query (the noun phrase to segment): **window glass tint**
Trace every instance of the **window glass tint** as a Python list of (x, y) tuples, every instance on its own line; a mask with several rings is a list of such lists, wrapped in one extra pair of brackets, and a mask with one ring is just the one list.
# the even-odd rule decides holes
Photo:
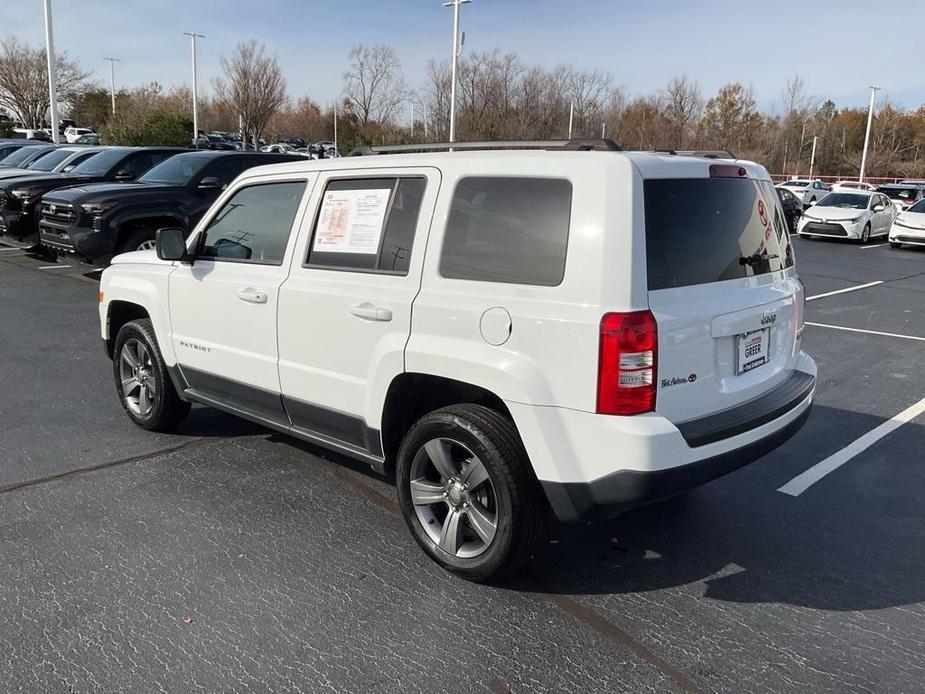
[(213, 159), (208, 154), (184, 153), (170, 158), (156, 165), (139, 178), (140, 182), (159, 183), (173, 185), (185, 185)]
[[(653, 179), (644, 182), (648, 284), (650, 290), (702, 284), (764, 274), (792, 265), (793, 258), (785, 222), (771, 184), (743, 178), (708, 178), (704, 179)], [(740, 260), (757, 255), (766, 257), (750, 264)]]
[(20, 149), (19, 147), (14, 145), (8, 146), (0, 146), (0, 164), (4, 165), (8, 165), (7, 157)]
[(293, 222), (305, 188), (303, 180), (250, 186), (237, 191), (223, 206), (206, 228), (199, 255), (219, 259), (264, 264), (281, 265), (284, 257)]
[(361, 270), (404, 275), (408, 273), (415, 232), (427, 181), (422, 178), (383, 178), (379, 179), (345, 180), (331, 181), (326, 187), (321, 209), (317, 218), (307, 261), (309, 266)]
[(71, 173), (85, 175), (102, 175), (108, 172), (112, 167), (123, 159), (129, 151), (128, 149), (111, 149), (100, 152), (98, 155), (87, 160), (73, 170)]
[(214, 177), (220, 180), (223, 188), (227, 187), (237, 176), (245, 170), (258, 164), (253, 158), (248, 156), (234, 155), (228, 155), (215, 158), (201, 173), (201, 177)]
[(63, 149), (55, 149), (40, 157), (29, 164), (27, 168), (31, 170), (49, 172), (66, 159), (74, 154), (74, 151)]
[(925, 213), (925, 200), (916, 203), (910, 207), (907, 211), (914, 213)]
[(460, 180), (455, 190), (446, 229), (440, 263), (440, 274), (447, 278), (549, 286), (559, 285), (564, 276), (571, 207), (572, 187), (570, 181), (558, 179), (491, 177), (474, 177)]
[(3, 161), (3, 166), (19, 166), (33, 160), (36, 156), (37, 152), (45, 152), (39, 147), (31, 146), (27, 146), (19, 149), (6, 157)]
[(137, 178), (154, 166), (159, 163), (175, 154), (175, 152), (163, 151), (144, 151), (130, 157), (119, 167), (119, 171), (125, 170), (131, 173)]

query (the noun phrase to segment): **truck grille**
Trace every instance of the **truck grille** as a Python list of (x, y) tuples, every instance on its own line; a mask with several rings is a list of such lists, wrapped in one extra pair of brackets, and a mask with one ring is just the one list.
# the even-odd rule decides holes
[(73, 221), (76, 217), (76, 212), (73, 206), (67, 203), (62, 203), (46, 202), (42, 204), (41, 213), (42, 218), (49, 221), (63, 223), (67, 224)]
[(818, 223), (807, 223), (801, 231), (803, 233), (817, 235), (822, 235), (846, 237), (848, 234), (844, 227), (838, 224)]

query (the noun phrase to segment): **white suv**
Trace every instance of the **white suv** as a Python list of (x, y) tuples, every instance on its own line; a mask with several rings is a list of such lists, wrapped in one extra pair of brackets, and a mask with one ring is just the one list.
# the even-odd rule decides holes
[(99, 307), (103, 337), (113, 358), (116, 391), (130, 419), (146, 429), (166, 429), (182, 420), (193, 401), (221, 409), (395, 473), (402, 512), (416, 541), (440, 565), (474, 581), (502, 574), (532, 555), (550, 508), (560, 520), (598, 519), (702, 484), (756, 459), (789, 438), (802, 425), (813, 398), (816, 366), (801, 349), (804, 297), (778, 197), (766, 170), (756, 164), (653, 153), (619, 152), (584, 142), (530, 150), (431, 152), (289, 163), (250, 169), (229, 186), (186, 240), (179, 229), (159, 230), (156, 250), (119, 255), (102, 275)]

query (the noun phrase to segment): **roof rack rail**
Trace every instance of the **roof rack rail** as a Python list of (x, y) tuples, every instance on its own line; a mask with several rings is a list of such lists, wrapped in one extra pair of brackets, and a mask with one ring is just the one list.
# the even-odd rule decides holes
[(357, 147), (349, 152), (348, 156), (366, 156), (384, 154), (412, 153), (451, 150), (466, 151), (522, 149), (578, 151), (623, 151), (616, 143), (609, 139), (574, 139), (570, 140), (484, 141), (405, 144), (393, 145), (365, 145)]
[(676, 155), (716, 159), (738, 159), (735, 155), (725, 150), (694, 150), (680, 151), (676, 151)]

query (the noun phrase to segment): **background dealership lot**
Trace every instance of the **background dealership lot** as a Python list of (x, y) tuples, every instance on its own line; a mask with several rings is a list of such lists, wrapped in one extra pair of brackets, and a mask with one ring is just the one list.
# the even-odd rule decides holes
[(920, 463), (925, 416), (915, 417), (794, 497), (777, 489), (925, 397), (923, 369), (925, 321), (919, 306), (925, 287), (922, 251), (799, 240), (797, 263), (810, 297), (875, 282), (882, 284), (814, 299), (808, 306), (805, 348), (820, 364), (817, 404), (807, 425), (792, 440), (760, 462), (694, 492), (600, 525), (556, 527), (552, 541), (523, 574), (495, 588), (468, 584), (443, 573), (416, 550), (398, 515), (393, 487), (354, 464), (201, 407), (175, 436), (152, 435), (133, 428), (112, 396), (110, 366), (96, 335), (96, 282), (85, 267), (45, 264), (14, 250), (0, 250), (0, 322), (0, 346), (6, 359), (0, 396), (0, 521), (4, 559), (0, 571), (0, 663), (9, 691), (212, 691), (229, 689), (327, 691), (540, 691), (751, 690), (910, 691), (921, 688), (925, 623), (925, 514), (918, 499), (925, 480)]

